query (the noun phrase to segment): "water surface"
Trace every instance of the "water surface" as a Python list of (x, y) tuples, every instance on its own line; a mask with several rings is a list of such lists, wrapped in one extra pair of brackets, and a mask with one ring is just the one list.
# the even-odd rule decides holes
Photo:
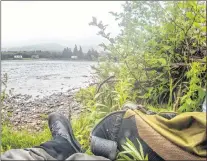
[(88, 84), (91, 79), (91, 65), (95, 65), (95, 62), (62, 61), (40, 60), (12, 60), (8, 61), (1, 61), (2, 69), (2, 74), (7, 73), (8, 75), (8, 84), (7, 82), (8, 90), (13, 89), (13, 94), (28, 94), (34, 97), (40, 97), (49, 95), (53, 93), (64, 92), (70, 89), (84, 87)]

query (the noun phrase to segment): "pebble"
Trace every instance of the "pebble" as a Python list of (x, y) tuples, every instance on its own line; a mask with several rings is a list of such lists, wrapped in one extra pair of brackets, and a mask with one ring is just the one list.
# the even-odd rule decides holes
[[(70, 92), (65, 93), (59, 92), (61, 93), (55, 93), (49, 96), (46, 96), (42, 98), (37, 97), (34, 99), (29, 95), (24, 95), (20, 94), (14, 95), (3, 100), (2, 121), (8, 121), (15, 126), (13, 127), (17, 129), (23, 129), (27, 127), (27, 130), (32, 131), (38, 131), (42, 130), (43, 126), (47, 121), (47, 115), (53, 112), (59, 112), (63, 114), (67, 117), (69, 116), (69, 112), (71, 111), (72, 115), (78, 115), (81, 111), (81, 105), (75, 101), (74, 94), (75, 93), (70, 91)], [(10, 117), (7, 116), (7, 112), (13, 112), (13, 115)]]
[(21, 111), (22, 110), (18, 109), (15, 111), (17, 113)]

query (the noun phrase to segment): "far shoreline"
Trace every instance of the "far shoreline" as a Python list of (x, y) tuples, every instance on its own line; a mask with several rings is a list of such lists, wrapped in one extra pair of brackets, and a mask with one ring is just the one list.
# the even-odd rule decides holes
[(79, 59), (75, 60), (69, 59), (48, 59), (44, 58), (34, 59), (27, 58), (29, 59), (25, 58), (26, 59), (22, 58), (24, 59), (4, 59), (0, 61), (65, 61), (80, 62), (98, 62), (98, 60), (83, 60)]

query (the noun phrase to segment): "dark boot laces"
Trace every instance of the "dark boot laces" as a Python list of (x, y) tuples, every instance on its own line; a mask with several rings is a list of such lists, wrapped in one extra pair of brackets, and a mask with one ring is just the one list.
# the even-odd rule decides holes
[(78, 152), (79, 152), (81, 151), (77, 149), (73, 144), (70, 138), (69, 133), (68, 135), (63, 133), (62, 133), (60, 129), (64, 127), (59, 126), (62, 124), (60, 123), (59, 125), (59, 121), (55, 121), (57, 122), (53, 123), (51, 129), (53, 137), (58, 136), (60, 136), (66, 139), (74, 149)]
[(70, 137), (66, 134), (64, 134), (60, 132), (61, 130), (60, 129), (62, 128), (59, 124), (57, 120), (54, 124), (53, 123), (51, 129), (52, 131), (52, 135), (55, 136), (60, 136), (68, 140), (69, 138)]

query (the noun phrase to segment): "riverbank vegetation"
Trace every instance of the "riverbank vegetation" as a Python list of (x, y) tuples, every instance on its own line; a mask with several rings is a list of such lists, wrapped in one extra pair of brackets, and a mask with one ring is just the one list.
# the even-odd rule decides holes
[[(90, 130), (102, 117), (113, 111), (120, 110), (126, 101), (130, 101), (143, 105), (147, 108), (155, 112), (164, 111), (171, 111), (180, 113), (184, 112), (201, 111), (201, 107), (206, 93), (206, 82), (207, 78), (206, 63), (206, 6), (205, 2), (187, 1), (162, 2), (134, 1), (132, 2), (126, 2), (123, 6), (123, 12), (119, 13), (111, 12), (121, 29), (121, 34), (114, 38), (110, 37), (110, 33), (106, 33), (108, 27), (94, 17), (90, 25), (97, 27), (99, 30), (98, 35), (107, 39), (110, 43), (109, 45), (101, 44), (103, 48), (111, 54), (106, 58), (104, 58), (104, 62), (99, 63), (98, 67), (93, 68), (96, 72), (96, 77), (98, 84), (85, 89), (80, 90), (77, 94), (77, 99), (86, 107), (85, 122), (83, 116), (80, 120), (82, 127), (86, 127), (84, 131)], [(76, 133), (78, 137), (86, 148), (89, 148), (87, 133)]]
[(101, 58), (99, 65), (93, 68), (96, 72), (95, 76), (98, 83), (85, 89), (81, 89), (76, 95), (77, 100), (85, 107), (84, 113), (78, 118), (72, 120), (72, 124), (74, 128), (75, 135), (87, 152), (90, 153), (89, 146), (89, 135), (91, 130), (99, 120), (105, 116), (110, 112), (120, 110), (125, 103), (129, 101), (144, 105), (145, 107), (154, 111), (172, 111), (180, 113), (194, 111), (201, 111), (201, 106), (204, 100), (207, 76), (206, 65), (206, 6), (205, 1), (170, 1), (164, 2), (154, 1), (130, 1), (123, 4), (123, 11), (120, 13), (111, 12), (121, 29), (121, 33), (116, 37), (110, 37), (110, 33), (107, 32), (107, 26), (101, 21), (99, 22), (94, 16), (90, 25), (99, 29), (98, 34), (108, 40), (109, 44), (99, 44), (109, 53), (107, 57)]

